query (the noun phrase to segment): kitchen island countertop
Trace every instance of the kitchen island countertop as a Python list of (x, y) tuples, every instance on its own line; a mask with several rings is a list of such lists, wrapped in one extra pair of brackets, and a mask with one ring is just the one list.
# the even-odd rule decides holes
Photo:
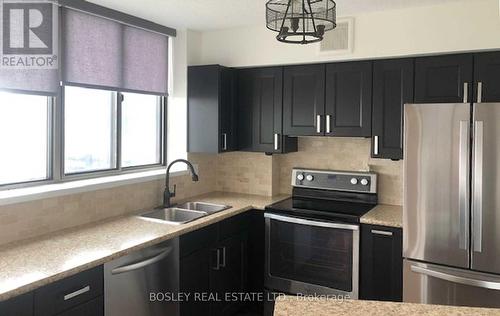
[(500, 309), (461, 307), (421, 304), (371, 301), (353, 300), (343, 300), (312, 298), (299, 298), (291, 296), (284, 296), (276, 300), (274, 316), (312, 316), (325, 315), (374, 316), (404, 316), (423, 315), (425, 316), (458, 315), (469, 316), (480, 315), (484, 316), (495, 315), (500, 315)]

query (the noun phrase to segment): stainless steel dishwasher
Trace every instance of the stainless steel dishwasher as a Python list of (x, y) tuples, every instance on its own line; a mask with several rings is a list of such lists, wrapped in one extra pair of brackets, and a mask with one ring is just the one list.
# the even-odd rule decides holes
[[(174, 316), (179, 315), (179, 307), (176, 302), (168, 301), (166, 294), (173, 293), (178, 293), (179, 285), (179, 246), (178, 237), (133, 253), (104, 264), (105, 312), (105, 316)], [(152, 298), (157, 297), (160, 301), (149, 298), (152, 292)]]

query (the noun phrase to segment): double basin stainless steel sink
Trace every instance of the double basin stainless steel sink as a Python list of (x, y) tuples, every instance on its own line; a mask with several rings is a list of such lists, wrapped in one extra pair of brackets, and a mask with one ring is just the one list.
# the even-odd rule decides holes
[(170, 224), (179, 225), (219, 212), (229, 209), (231, 206), (200, 202), (188, 202), (169, 208), (161, 208), (139, 215), (142, 217), (154, 219)]

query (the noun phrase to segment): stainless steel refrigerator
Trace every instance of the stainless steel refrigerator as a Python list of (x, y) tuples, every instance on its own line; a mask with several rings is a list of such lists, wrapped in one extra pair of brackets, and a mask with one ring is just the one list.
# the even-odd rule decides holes
[(457, 104), (405, 104), (404, 133), (404, 228), (404, 285), (403, 300), (407, 302), (488, 307), (500, 307), (500, 103)]

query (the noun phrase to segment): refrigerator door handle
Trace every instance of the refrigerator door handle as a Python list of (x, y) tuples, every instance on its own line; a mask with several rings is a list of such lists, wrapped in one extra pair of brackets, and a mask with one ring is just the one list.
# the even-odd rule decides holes
[(483, 193), (482, 192), (483, 166), (483, 131), (484, 123), (481, 121), (474, 121), (474, 152), (473, 156), (474, 160), (473, 192), (472, 205), (473, 210), (472, 214), (473, 226), (473, 251), (478, 253), (482, 252), (482, 202)]
[(462, 284), (464, 285), (477, 287), (494, 290), (500, 290), (500, 282), (495, 282), (495, 281), (470, 278), (445, 272), (427, 267), (424, 267), (415, 265), (411, 265), (411, 271), (417, 273), (423, 274), (432, 277), (447, 281), (449, 282)]
[(469, 230), (469, 215), (468, 217), (469, 209), (469, 156), (469, 121), (460, 121), (459, 159), (459, 226), (460, 236), (459, 245), (460, 249), (468, 250)]

